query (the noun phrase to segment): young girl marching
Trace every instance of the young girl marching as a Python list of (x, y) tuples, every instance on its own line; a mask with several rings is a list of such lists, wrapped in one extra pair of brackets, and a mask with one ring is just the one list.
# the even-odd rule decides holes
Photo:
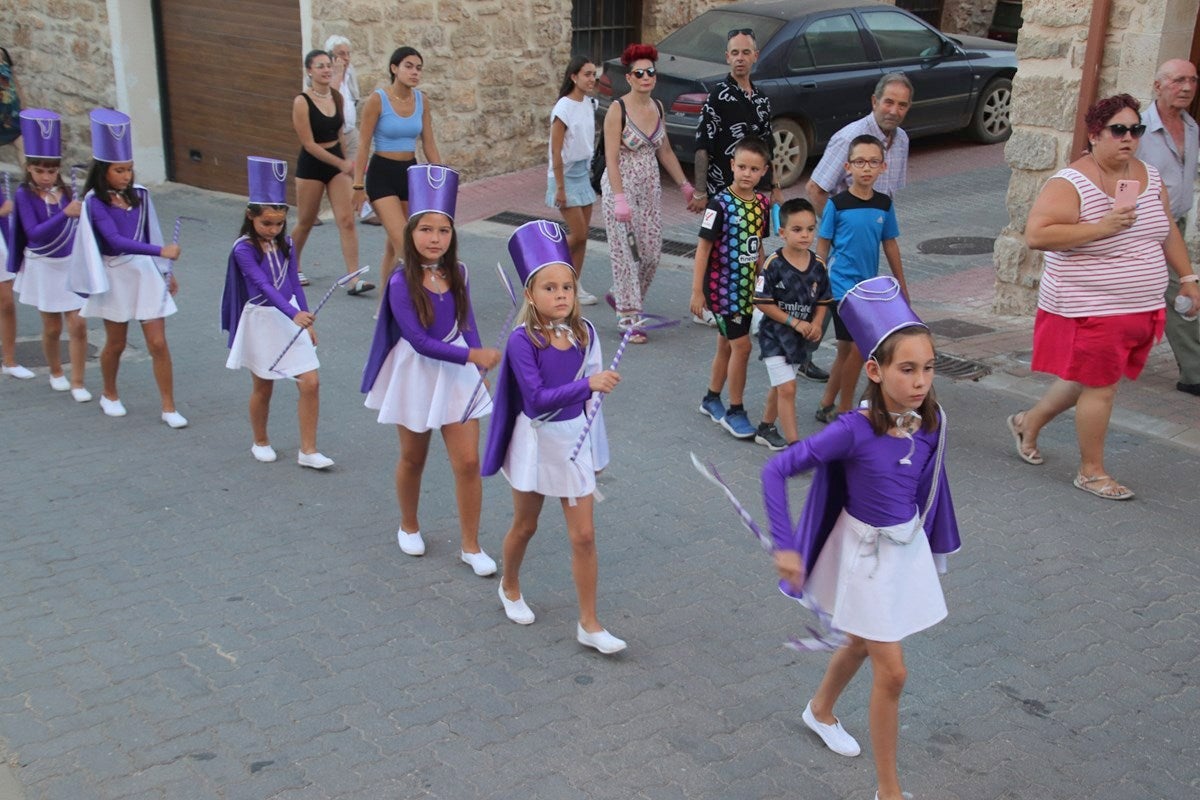
[[(84, 301), (67, 286), (67, 260), (71, 253), (82, 206), (67, 187), (61, 174), (61, 118), (54, 112), (42, 109), (25, 109), (20, 115), (26, 158), (26, 175), (15, 193), (8, 271), (16, 274), (15, 287), (23, 304), (35, 306), (41, 314), (43, 352), (49, 368), (51, 388), (57, 392), (70, 391), (76, 402), (87, 402), (93, 398), (84, 385), (87, 350), (87, 325), (79, 313)], [(59, 345), (65, 317), (69, 338), (70, 378), (64, 374)]]
[(172, 428), (185, 428), (189, 422), (176, 409), (173, 392), (173, 368), (165, 334), (165, 318), (178, 311), (173, 299), (178, 286), (165, 261), (178, 259), (181, 251), (177, 243), (164, 244), (157, 217), (148, 190), (134, 183), (130, 119), (126, 114), (110, 109), (97, 109), (90, 112), (93, 161), (86, 180), (83, 207), (69, 269), (69, 288), (88, 297), (80, 311), (84, 317), (102, 317), (107, 337), (100, 358), (103, 387), (100, 404), (105, 415), (118, 418), (127, 414), (117, 392), (117, 377), (131, 319), (140, 322), (161, 400), (161, 420)]
[(422, 475), (433, 430), (441, 430), (454, 475), (461, 540), (460, 558), (480, 577), (495, 574), (496, 564), (478, 545), (482, 498), (482, 483), (479, 468), (479, 418), (487, 413), (487, 402), (477, 403), (469, 418), (462, 422), (480, 378), (479, 368), (490, 369), (500, 362), (500, 351), (482, 347), (471, 305), (466, 266), (457, 260), (457, 241), (453, 224), (459, 176), (453, 169), (434, 165), (413, 165), (407, 169), (409, 216), (405, 229), (403, 261), (385, 283), (381, 310), (360, 390), (367, 394), (365, 406), (379, 411), (378, 423), (397, 425), (400, 453), (395, 478), (401, 521), (396, 537), (402, 552), (418, 557), (426, 552), (418, 517)]
[[(222, 329), (228, 331), (230, 352), (226, 365), (230, 369), (248, 368), (252, 374), (249, 414), (253, 437), (251, 455), (260, 462), (274, 462), (278, 456), (270, 444), (267, 429), (269, 407), (276, 379), (293, 378), (299, 389), (298, 408), (300, 439), (298, 462), (303, 467), (326, 469), (335, 463), (317, 450), (316, 437), (319, 406), (319, 387), (314, 320), (299, 281), (297, 252), (286, 232), (287, 205), (286, 200), (286, 161), (248, 156), (249, 201), (239, 236), (230, 254), (221, 310)], [(308, 335), (295, 336), (300, 328), (307, 329)]]
[[(3, 375), (22, 380), (32, 379), (35, 375), (32, 371), (18, 363), (15, 352), (16, 340), (16, 324), (14, 290), (14, 269), (0, 269), (0, 350), (2, 350), (3, 362), (0, 371)], [(10, 235), (11, 217), (14, 206), (12, 199), (0, 189), (0, 257), (6, 264), (10, 261), (8, 246)]]
[[(861, 748), (834, 715), (835, 702), (866, 659), (871, 659), (873, 682), (868, 715), (878, 783), (877, 800), (896, 800), (912, 796), (901, 791), (896, 764), (899, 700), (906, 678), (901, 639), (942, 621), (947, 612), (938, 576), (945, 568), (945, 555), (959, 550), (960, 542), (944, 466), (945, 418), (933, 393), (934, 351), (930, 332), (907, 305), (894, 278), (882, 277), (862, 282), (848, 292), (838, 311), (865, 360), (869, 382), (862, 409), (839, 417), (823, 431), (792, 446), (766, 464), (762, 474), (764, 497), (775, 547), (775, 559), (784, 592), (798, 598), (801, 592), (832, 615), (832, 625), (848, 635), (849, 643), (836, 652), (802, 718), (833, 752), (856, 757)], [(793, 528), (786, 483), (790, 476), (816, 468), (799, 526)]]
[(576, 631), (577, 641), (608, 655), (624, 649), (627, 644), (604, 629), (595, 613), (598, 570), (593, 518), (594, 474), (608, 464), (608, 450), (601, 416), (591, 430), (589, 446), (582, 447), (574, 463), (568, 460), (583, 431), (586, 404), (594, 392), (610, 393), (620, 380), (617, 372), (603, 369), (599, 344), (594, 327), (580, 316), (570, 252), (563, 230), (554, 223), (535, 221), (519, 227), (509, 240), (509, 250), (524, 285), (524, 301), (508, 341), (495, 398), (495, 415), (490, 428), (483, 464), (485, 477), (502, 469), (513, 490), (514, 518), (503, 544), (504, 574), (498, 591), (507, 618), (525, 626), (536, 619), (521, 593), (519, 571), (546, 497), (560, 498), (572, 550), (572, 569), (580, 611)]

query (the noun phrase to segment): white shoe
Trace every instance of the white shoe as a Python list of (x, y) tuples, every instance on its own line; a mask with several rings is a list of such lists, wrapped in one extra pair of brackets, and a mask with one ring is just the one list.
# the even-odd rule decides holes
[(27, 380), (36, 377), (33, 372), (21, 365), (17, 365), (12, 367), (4, 366), (0, 368), (0, 372), (5, 375), (22, 380)]
[(397, 539), (400, 549), (406, 554), (413, 556), (422, 556), (426, 550), (425, 544), (420, 532), (408, 533), (401, 528), (397, 532)]
[(320, 470), (333, 466), (335, 462), (319, 452), (309, 453), (300, 452), (298, 456), (298, 462), (300, 466)]
[(180, 429), (188, 426), (188, 420), (176, 411), (162, 412), (161, 417), (162, 421), (168, 425), (171, 429)]
[(577, 641), (581, 644), (595, 649), (604, 654), (613, 654), (623, 650), (628, 646), (626, 642), (612, 635), (605, 629), (593, 633), (585, 631), (581, 624), (577, 623)]
[(518, 624), (525, 625), (532, 624), (535, 620), (535, 615), (524, 600), (523, 595), (518, 597), (517, 601), (510, 601), (505, 594), (502, 582), (498, 589), (498, 593), (503, 605), (505, 614), (508, 619)]
[(276, 451), (269, 445), (260, 446), (254, 443), (251, 448), (251, 452), (254, 458), (259, 462), (268, 463), (276, 461), (277, 457)]
[(89, 402), (93, 397), (91, 393), (84, 387), (75, 387), (70, 390), (72, 396), (75, 401), (79, 403)]
[(64, 373), (63, 375), (55, 376), (51, 375), (49, 378), (50, 385), (53, 391), (60, 392), (66, 392), (71, 388), (69, 380)]
[(859, 744), (842, 726), (837, 719), (831, 726), (820, 722), (812, 714), (810, 701), (802, 715), (803, 722), (821, 738), (827, 747), (836, 753), (850, 757), (858, 756), (861, 751)]
[(477, 576), (485, 577), (495, 574), (497, 567), (496, 562), (481, 549), (478, 553), (468, 553), (464, 551), (460, 551), (461, 561), (470, 565)]
[(101, 394), (100, 401), (100, 406), (104, 414), (111, 417), (121, 417), (126, 416), (127, 412), (123, 404), (119, 399), (111, 400)]
[(597, 297), (593, 294), (588, 292), (577, 284), (576, 290), (578, 303), (581, 305), (596, 305), (598, 301)]
[[(913, 796), (911, 793), (902, 791), (902, 797), (908, 800), (912, 800)], [(875, 800), (879, 800), (878, 790), (875, 795)]]

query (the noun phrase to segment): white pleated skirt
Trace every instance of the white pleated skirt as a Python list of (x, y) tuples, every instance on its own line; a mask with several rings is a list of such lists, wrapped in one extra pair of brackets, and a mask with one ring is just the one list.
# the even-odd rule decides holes
[(54, 258), (36, 255), (26, 249), (22, 270), (17, 274), (14, 288), (18, 292), (21, 303), (37, 307), (40, 312), (57, 313), (80, 310), (84, 304), (84, 298), (69, 290), (67, 283), (67, 264), (69, 257)]
[(141, 255), (104, 256), (110, 287), (109, 291), (89, 296), (80, 310), (84, 317), (97, 317), (116, 322), (145, 321), (166, 317), (176, 313), (177, 308), (172, 297), (165, 290), (166, 282), (152, 257)]
[(561, 421), (535, 422), (522, 412), (517, 416), (502, 472), (513, 488), (519, 491), (534, 492), (547, 497), (571, 498), (586, 497), (595, 491), (595, 473), (591, 443), (585, 442), (573, 464), (569, 459), (583, 429), (585, 415), (581, 414), (572, 419)]
[[(382, 424), (396, 424), (418, 433), (441, 428), (446, 424), (459, 423), (479, 380), (479, 369), (473, 364), (459, 364), (427, 357), (417, 352), (407, 340), (401, 339), (391, 350), (364, 402), (365, 407), (378, 411), (377, 421)], [(492, 405), (486, 388), (480, 387), (481, 398), (470, 418), (477, 419), (490, 414)], [(460, 334), (451, 344), (466, 346), (465, 340)]]
[(4, 236), (0, 232), (0, 283), (12, 281), (17, 276), (7, 270), (7, 263), (9, 250)]
[(843, 509), (805, 584), (804, 591), (832, 616), (832, 624), (841, 630), (872, 641), (893, 642), (932, 626), (947, 616), (947, 609), (927, 537), (920, 524), (919, 517), (900, 525), (878, 528), (861, 522)]
[[(320, 364), (309, 333), (303, 331), (272, 372), (270, 366), (301, 328), (282, 312), (270, 305), (258, 306), (247, 302), (242, 311), (226, 365), (230, 369), (248, 368), (255, 376), (269, 380), (294, 377), (318, 369)], [(298, 304), (293, 296), (289, 302), (298, 309)]]

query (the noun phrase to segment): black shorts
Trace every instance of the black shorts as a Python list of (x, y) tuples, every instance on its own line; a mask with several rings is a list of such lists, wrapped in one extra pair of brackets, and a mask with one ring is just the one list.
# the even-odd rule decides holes
[(381, 198), (394, 196), (406, 203), (408, 199), (408, 186), (407, 169), (417, 163), (415, 159), (395, 160), (373, 154), (369, 161), (365, 177), (366, 194), (369, 200), (374, 201)]
[[(297, 159), (295, 177), (299, 179), (317, 180), (326, 185), (341, 172), (339, 168), (326, 163), (312, 155), (306, 150), (302, 149)], [(345, 158), (340, 143), (329, 148), (325, 148), (327, 152), (338, 158)]]
[(830, 305), (831, 315), (837, 341), (854, 342), (853, 337), (848, 330), (838, 314), (837, 303)]
[(752, 313), (737, 313), (735, 314), (714, 314), (720, 336), (732, 341), (748, 336), (750, 332)]

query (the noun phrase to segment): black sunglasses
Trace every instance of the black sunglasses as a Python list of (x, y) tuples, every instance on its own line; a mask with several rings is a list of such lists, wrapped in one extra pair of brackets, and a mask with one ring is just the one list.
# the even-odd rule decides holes
[(1127, 133), (1132, 135), (1135, 139), (1142, 137), (1146, 131), (1147, 125), (1139, 123), (1131, 126), (1120, 124), (1112, 124), (1105, 127), (1112, 133), (1114, 138), (1123, 138)]
[(628, 72), (638, 79), (648, 76), (651, 77), (655, 77), (656, 73), (656, 69), (652, 67), (650, 68), (640, 69), (633, 69)]
[(738, 35), (746, 35), (754, 38), (754, 31), (750, 28), (741, 28), (737, 29), (732, 29), (727, 32), (727, 40), (731, 39)]

